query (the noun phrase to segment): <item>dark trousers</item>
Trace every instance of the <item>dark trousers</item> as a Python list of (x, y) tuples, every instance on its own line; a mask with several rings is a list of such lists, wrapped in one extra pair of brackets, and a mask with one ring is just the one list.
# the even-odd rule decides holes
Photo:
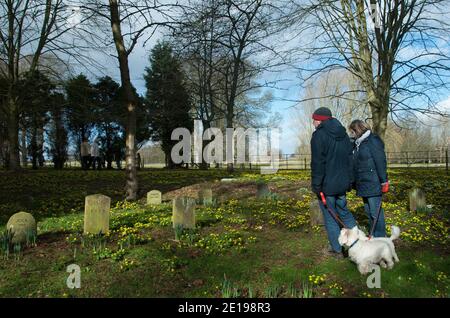
[[(347, 228), (351, 228), (355, 226), (356, 222), (351, 212), (348, 210), (347, 206), (346, 195), (333, 195), (331, 196), (326, 196), (327, 206), (331, 209), (333, 213), (338, 215)], [(323, 204), (319, 198), (319, 205), (324, 217), (325, 226), (330, 244), (333, 250), (340, 253), (343, 250), (338, 241), (338, 239), (340, 232), (340, 225), (333, 216)]]
[(101, 170), (101, 164), (102, 166), (101, 159), (100, 157), (99, 157), (93, 157), (92, 163), (94, 171), (95, 169), (100, 170)]
[(89, 156), (83, 156), (81, 162), (83, 171), (84, 170), (88, 170), (90, 166), (91, 161), (91, 157)]
[[(363, 197), (364, 207), (366, 213), (369, 219), (369, 232), (372, 230), (373, 224), (375, 220), (382, 201), (382, 196), (367, 197)], [(386, 227), (384, 215), (384, 211), (382, 207), (374, 230), (373, 237), (386, 237)]]

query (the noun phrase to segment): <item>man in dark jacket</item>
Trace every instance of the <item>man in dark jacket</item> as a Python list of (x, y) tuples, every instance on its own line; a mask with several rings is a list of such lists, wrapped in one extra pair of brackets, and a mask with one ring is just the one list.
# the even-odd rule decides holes
[[(344, 127), (337, 119), (333, 118), (330, 109), (322, 107), (316, 110), (312, 116), (314, 125), (316, 129), (312, 136), (311, 143), (311, 165), (312, 191), (317, 194), (319, 201), (319, 205), (324, 216), (325, 225), (332, 250), (331, 252), (338, 257), (342, 257), (342, 248), (338, 241), (340, 230), (339, 224), (335, 217), (339, 217), (348, 229), (356, 225), (356, 221), (347, 207), (346, 192), (351, 189), (352, 179), (352, 145)], [(331, 214), (323, 203), (320, 196), (321, 191), (324, 195), (326, 200), (327, 206), (332, 212)]]

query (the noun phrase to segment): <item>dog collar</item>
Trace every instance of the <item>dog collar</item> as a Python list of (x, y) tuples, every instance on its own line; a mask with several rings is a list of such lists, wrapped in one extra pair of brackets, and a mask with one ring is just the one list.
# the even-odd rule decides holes
[(360, 240), (358, 239), (352, 243), (349, 247), (348, 249), (350, 249)]

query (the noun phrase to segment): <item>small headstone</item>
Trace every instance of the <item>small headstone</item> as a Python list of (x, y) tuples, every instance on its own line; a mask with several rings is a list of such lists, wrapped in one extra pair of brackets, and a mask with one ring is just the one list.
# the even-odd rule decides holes
[(257, 197), (258, 199), (267, 197), (268, 196), (270, 192), (267, 184), (265, 183), (258, 183), (257, 186)]
[(106, 234), (109, 230), (110, 208), (111, 199), (107, 196), (99, 194), (92, 195), (86, 196), (85, 201), (84, 226), (84, 234), (97, 234), (101, 233)]
[(211, 188), (207, 188), (199, 190), (198, 195), (199, 202), (204, 205), (210, 205), (213, 203), (212, 190)]
[(310, 222), (311, 226), (324, 225), (324, 221), (323, 214), (320, 208), (319, 203), (317, 199), (312, 199), (310, 205)]
[(153, 190), (147, 193), (147, 205), (156, 205), (161, 204), (162, 200), (161, 198), (162, 196), (160, 191), (156, 190)]
[(231, 178), (223, 178), (219, 181), (224, 182), (226, 183), (235, 181), (235, 179)]
[(37, 236), (37, 224), (34, 218), (30, 213), (24, 212), (18, 212), (10, 217), (7, 223), (7, 227), (6, 228), (12, 232), (12, 244), (19, 244), (27, 243)]
[(172, 218), (173, 224), (173, 228), (177, 228), (178, 226), (182, 226), (182, 228), (187, 229), (195, 229), (195, 199), (187, 197), (178, 197), (173, 200), (173, 213)]
[(427, 208), (425, 196), (425, 194), (421, 189), (415, 188), (409, 192), (409, 195), (410, 211), (415, 211)]
[(310, 194), (312, 192), (307, 188), (299, 188), (296, 192), (301, 196), (305, 196)]

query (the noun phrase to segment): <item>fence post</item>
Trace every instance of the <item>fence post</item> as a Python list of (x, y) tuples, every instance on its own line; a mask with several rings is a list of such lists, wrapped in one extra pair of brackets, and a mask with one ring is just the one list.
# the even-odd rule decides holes
[(306, 164), (307, 161), (305, 156), (304, 161), (304, 167), (305, 171), (307, 168), (307, 162)]
[(409, 161), (408, 152), (406, 152), (406, 160), (407, 168), (409, 168)]
[(288, 154), (285, 154), (286, 160), (286, 169), (288, 169)]

